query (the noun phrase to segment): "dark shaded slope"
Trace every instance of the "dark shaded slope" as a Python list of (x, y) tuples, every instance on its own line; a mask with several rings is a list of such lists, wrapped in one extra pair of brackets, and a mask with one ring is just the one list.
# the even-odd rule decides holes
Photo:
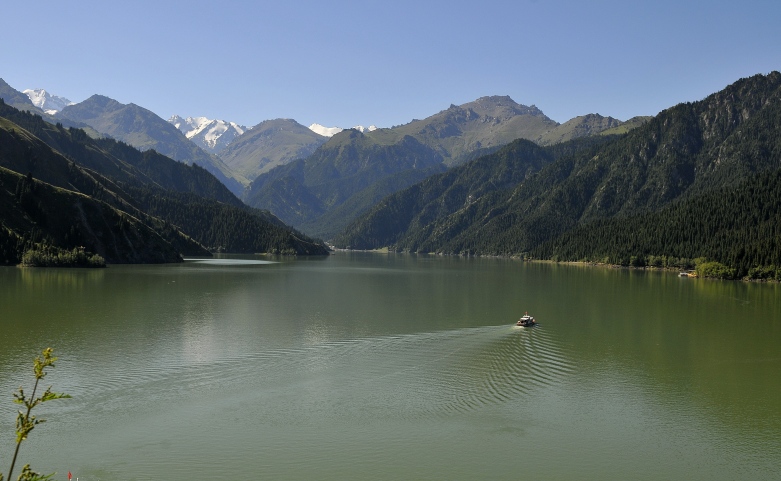
[[(66, 159), (26, 131), (4, 118), (0, 118), (0, 167), (3, 167), (1, 224), (5, 240), (4, 261), (12, 264), (20, 262), (25, 251), (42, 249), (70, 251), (82, 247), (89, 252), (100, 254), (109, 263), (126, 263), (175, 262), (181, 260), (180, 254), (209, 255), (200, 245), (161, 221), (123, 204), (116, 194), (106, 187), (112, 187), (107, 179), (84, 170)], [(36, 179), (36, 173), (40, 177), (70, 187), (66, 189)], [(29, 172), (23, 176), (19, 171)]]
[[(363, 191), (378, 182), (382, 182), (402, 172), (413, 170), (426, 171), (432, 167), (441, 164), (442, 159), (438, 154), (411, 137), (404, 137), (400, 141), (387, 144), (378, 143), (376, 139), (354, 130), (347, 130), (335, 136), (311, 156), (274, 169), (260, 176), (251, 185), (245, 201), (250, 205), (267, 208), (287, 223), (296, 226), (308, 225), (310, 233), (336, 232), (341, 226), (320, 222), (322, 215), (354, 200), (356, 195), (361, 196)], [(357, 211), (368, 208), (364, 203), (355, 202)], [(352, 212), (342, 220), (344, 226), (356, 213)]]
[[(13, 114), (33, 126), (39, 134), (69, 154), (66, 158), (42, 143), (36, 136), (8, 120), (4, 120), (6, 138), (2, 146), (5, 150), (0, 164), (20, 173), (29, 172), (34, 177), (63, 188), (76, 191), (105, 202), (136, 217), (144, 219), (149, 213), (186, 232), (200, 243), (236, 252), (262, 252), (312, 254), (326, 254), (327, 250), (322, 243), (315, 242), (286, 227), (276, 218), (265, 212), (245, 206), (209, 173), (197, 166), (186, 166), (154, 152), (140, 152), (124, 144), (111, 140), (93, 140), (77, 129), (66, 129), (43, 122), (39, 117), (11, 109)], [(182, 253), (193, 254), (197, 250), (185, 249)], [(199, 246), (198, 254), (207, 254)], [(0, 104), (0, 110), (11, 108)], [(126, 161), (110, 153), (121, 155)], [(82, 167), (82, 159), (88, 168)]]
[(600, 219), (580, 226), (538, 246), (530, 252), (533, 257), (570, 261), (584, 261), (623, 265), (665, 267), (694, 265), (694, 259), (703, 257), (732, 267), (731, 277), (771, 278), (781, 281), (781, 169), (753, 175), (735, 187), (729, 186), (707, 192), (672, 204), (654, 213), (621, 218)]
[[(371, 249), (386, 246), (396, 246), (400, 239), (413, 235), (419, 239), (425, 237), (428, 227), (437, 219), (446, 217), (460, 210), (467, 209), (486, 195), (515, 186), (529, 175), (554, 159), (543, 147), (526, 140), (517, 140), (494, 154), (488, 155), (446, 172), (426, 179), (415, 185), (390, 196), (377, 205), (365, 216), (352, 223), (335, 241), (336, 246), (348, 246), (358, 249)], [(420, 250), (421, 241), (413, 241), (405, 250)]]
[(425, 119), (387, 129), (379, 129), (364, 133), (348, 130), (336, 135), (309, 157), (272, 170), (260, 176), (253, 182), (244, 198), (248, 204), (269, 209), (285, 221), (316, 235), (329, 238), (355, 218), (368, 210), (381, 196), (410, 185), (409, 181), (423, 179), (423, 172), (431, 175), (474, 158), (475, 153), (492, 151), (518, 138), (534, 139), (559, 125), (536, 108), (517, 104), (507, 96), (484, 97), (460, 106), (455, 105)]
[[(96, 199), (71, 191), (55, 187), (0, 167), (0, 203), (3, 213), (0, 230), (5, 241), (0, 240), (0, 263), (13, 264), (28, 262), (38, 265), (75, 265), (66, 259), (74, 252), (84, 252), (88, 257), (95, 253), (109, 263), (161, 263), (180, 262), (182, 253), (193, 255), (209, 255), (202, 247), (176, 230), (155, 219), (146, 218), (142, 220)], [(52, 256), (61, 258), (59, 262), (39, 258)]]
[[(655, 211), (675, 200), (739, 182), (756, 173), (778, 168), (781, 161), (778, 135), (781, 124), (781, 74), (775, 72), (767, 76), (761, 75), (739, 81), (700, 102), (682, 104), (662, 112), (652, 121), (593, 153), (568, 157), (541, 171), (538, 177), (524, 184), (493, 207), (497, 210), (480, 227), (472, 225), (447, 241), (451, 250), (471, 242), (477, 252), (489, 254), (521, 253), (579, 224), (602, 218), (621, 217)], [(546, 186), (547, 191), (539, 192), (536, 186)], [(520, 195), (525, 188), (533, 195)]]
[(0, 115), (33, 134), (52, 148), (80, 165), (100, 173), (118, 182), (140, 182), (145, 184), (152, 183), (162, 188), (182, 192), (191, 192), (199, 196), (238, 206), (245, 205), (210, 173), (194, 164), (191, 166), (175, 161), (152, 150), (143, 152), (122, 142), (107, 138), (94, 139), (86, 135), (82, 130), (73, 128), (65, 129), (59, 124), (53, 125), (37, 115), (17, 110), (0, 102)]
[(318, 231), (323, 238), (332, 239), (336, 236), (347, 226), (349, 221), (365, 213), (373, 206), (388, 196), (424, 180), (429, 177), (447, 170), (444, 165), (439, 164), (426, 169), (410, 169), (384, 178), (357, 192), (335, 208), (327, 210), (311, 222), (302, 224), (301, 229), (305, 231)]
[(758, 173), (778, 168), (781, 161), (779, 142), (781, 130), (781, 74), (775, 72), (741, 80), (699, 102), (681, 104), (663, 112), (650, 121), (597, 147), (566, 151), (568, 143), (554, 146), (562, 156), (515, 186), (496, 189), (468, 204), (460, 194), (461, 208), (449, 211), (438, 206), (457, 204), (449, 201), (448, 190), (456, 184), (450, 179), (422, 203), (417, 201), (422, 183), (386, 200), (360, 223), (373, 216), (374, 221), (354, 224), (341, 241), (354, 247), (386, 245), (402, 250), (464, 254), (505, 255), (521, 254), (582, 224), (608, 218), (623, 218), (655, 212), (675, 201), (741, 182)]
[(12, 87), (0, 77), (0, 99), (3, 99), (6, 104), (18, 109), (31, 111), (39, 114), (43, 114), (42, 110), (35, 106), (29, 98), (28, 96)]

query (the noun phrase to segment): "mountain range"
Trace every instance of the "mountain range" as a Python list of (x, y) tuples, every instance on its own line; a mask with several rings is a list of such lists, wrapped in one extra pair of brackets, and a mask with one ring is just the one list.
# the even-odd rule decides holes
[(124, 104), (102, 95), (93, 95), (84, 101), (66, 106), (54, 115), (56, 119), (69, 119), (89, 125), (97, 131), (142, 150), (154, 150), (173, 159), (190, 164), (195, 163), (206, 169), (214, 175), (234, 193), (240, 193), (242, 189), (241, 182), (220, 159), (206, 152), (193, 143), (178, 129), (148, 110), (131, 103)]
[[(537, 107), (520, 105), (507, 96), (491, 96), (459, 106), (454, 105), (427, 118), (392, 128), (369, 131), (346, 130), (335, 135), (311, 155), (261, 174), (248, 186), (243, 198), (249, 205), (269, 209), (284, 221), (318, 237), (330, 239), (352, 220), (384, 197), (435, 174), (497, 149), (518, 138), (526, 138), (542, 143), (552, 143), (585, 136), (596, 135), (608, 129), (620, 128), (625, 122), (595, 114), (579, 117), (561, 125), (546, 116)], [(636, 119), (634, 125), (642, 123), (643, 119)]]
[[(245, 202), (252, 206), (263, 205), (287, 223), (319, 237), (328, 237), (336, 233), (344, 223), (383, 197), (444, 169), (441, 155), (410, 135), (398, 139), (385, 128), (371, 132), (363, 133), (356, 130), (345, 130), (335, 135), (309, 156), (278, 167), (258, 177), (249, 187), (244, 197)], [(349, 211), (344, 211), (343, 206), (353, 206)]]
[(46, 120), (52, 123), (60, 123), (65, 127), (72, 127), (82, 129), (95, 139), (103, 135), (85, 123), (76, 121), (69, 119), (57, 119), (50, 113), (45, 112), (39, 107), (34, 104), (28, 95), (15, 89), (8, 84), (0, 77), (0, 99), (3, 99), (6, 104), (22, 111), (28, 111), (39, 115)]
[(625, 122), (591, 113), (558, 125), (535, 106), (520, 105), (507, 96), (484, 97), (460, 106), (454, 105), (425, 119), (387, 129), (357, 127), (346, 130), (314, 124), (308, 128), (290, 119), (266, 120), (249, 129), (231, 122), (198, 117), (173, 116), (166, 122), (149, 111), (133, 104), (125, 105), (103, 96), (96, 95), (80, 103), (64, 106), (54, 118), (91, 126), (102, 135), (111, 136), (143, 150), (151, 148), (175, 159), (204, 166), (251, 206), (271, 210), (286, 223), (297, 226), (313, 235), (328, 238), (334, 236), (352, 220), (382, 198), (436, 173), (498, 148), (517, 138), (524, 138), (546, 145), (617, 129), (627, 129), (643, 123), (648, 118), (638, 118)]
[(232, 122), (221, 120), (214, 120), (203, 117), (191, 117), (183, 118), (177, 115), (174, 115), (167, 120), (183, 133), (189, 139), (204, 150), (213, 154), (217, 154), (227, 146), (233, 140), (245, 132), (247, 128)]
[[(125, 105), (107, 97), (97, 95), (77, 104), (41, 89), (24, 91), (32, 98), (46, 110), (56, 115), (59, 121), (79, 122), (94, 128), (103, 135), (109, 135), (142, 149), (153, 148), (178, 160), (194, 162), (246, 186), (254, 178), (273, 167), (302, 157), (313, 151), (311, 146), (317, 143), (296, 139), (285, 129), (279, 129), (279, 139), (272, 139), (265, 121), (254, 127), (265, 131), (263, 136), (256, 136), (260, 145), (256, 148), (248, 148), (247, 138), (239, 139), (250, 130), (234, 122), (197, 117), (172, 116), (167, 121), (204, 152), (190, 152), (181, 145), (181, 139), (162, 127), (161, 118), (149, 111), (132, 103)], [(411, 134), (427, 145), (440, 151), (446, 165), (456, 165), (462, 157), (486, 147), (503, 145), (517, 138), (528, 138), (544, 145), (583, 135), (594, 135), (603, 130), (627, 124), (618, 120), (593, 114), (578, 117), (560, 125), (548, 118), (536, 106), (527, 107), (516, 103), (508, 97), (492, 96), (450, 108), (423, 120), (414, 120), (407, 124), (387, 129), (397, 133), (397, 139)], [(20, 94), (3, 82), (0, 89), (9, 105), (24, 108), (32, 103), (20, 97), (21, 103), (11, 98)], [(241, 143), (243, 148), (234, 148), (229, 156), (230, 163), (240, 166), (241, 174), (237, 174), (219, 163), (226, 160), (220, 153), (234, 142)], [(309, 130), (327, 139), (345, 129), (312, 124)], [(352, 130), (368, 133), (379, 129), (372, 125), (368, 127), (356, 126)], [(223, 179), (235, 193), (241, 189), (229, 180)], [(291, 145), (284, 154), (279, 154), (280, 147), (289, 141)], [(208, 161), (203, 154), (219, 154)], [(246, 154), (235, 154), (239, 150)]]
[[(284, 223), (332, 240), (339, 247), (469, 255), (515, 255), (524, 257), (684, 268), (708, 266), (703, 272), (723, 277), (781, 278), (781, 74), (776, 72), (740, 80), (700, 101), (680, 104), (651, 117), (637, 117), (625, 122), (592, 113), (558, 124), (535, 107), (518, 104), (508, 97), (485, 97), (391, 129), (346, 129), (326, 137), (290, 119), (267, 120), (239, 134), (219, 152), (221, 159), (196, 146), (182, 131), (143, 108), (97, 95), (50, 115), (0, 79), (4, 131), (0, 154), (6, 208), (16, 213), (4, 221), (0, 242), (5, 257), (19, 255), (19, 247), (76, 236), (117, 262), (139, 258), (107, 250), (99, 238), (117, 234), (117, 225), (135, 229), (136, 244), (150, 237), (137, 229), (149, 228), (180, 252), (199, 248), (242, 250), (269, 229), (285, 229)], [(56, 189), (73, 190), (120, 212), (94, 214), (78, 235), (51, 230), (62, 210), (53, 218), (46, 209), (54, 197), (71, 194)], [(317, 243), (298, 233), (271, 236), (293, 242), (295, 246), (264, 248), (276, 252), (315, 252)], [(203, 154), (217, 164), (201, 161), (222, 175), (219, 182), (192, 160)], [(158, 153), (175, 145), (184, 149), (180, 164)], [(208, 119), (191, 118), (186, 129), (208, 131)], [(254, 235), (237, 237), (236, 224)], [(117, 221), (129, 211), (138, 222)], [(104, 233), (84, 241), (84, 231)], [(173, 173), (174, 165), (193, 171)], [(233, 193), (222, 184), (233, 182)], [(142, 153), (123, 142), (141, 147)]]
[(781, 74), (774, 72), (741, 80), (701, 101), (674, 106), (623, 135), (586, 137), (546, 147), (520, 139), (497, 152), (432, 177), (384, 199), (334, 239), (337, 246), (365, 249), (384, 247), (402, 251), (474, 255), (515, 255), (538, 258), (600, 262), (641, 266), (650, 265), (692, 267), (701, 258), (723, 266), (717, 270), (723, 277), (740, 277), (763, 272), (781, 280), (781, 216), (777, 207), (781, 201), (781, 184), (775, 182), (781, 171)]
[(52, 115), (61, 110), (66, 106), (74, 104), (71, 101), (63, 97), (53, 95), (43, 89), (27, 89), (22, 92), (27, 95), (31, 102), (37, 107), (47, 113)]
[(93, 139), (82, 130), (48, 123), (39, 115), (18, 110), (0, 101), (0, 205), (0, 262), (14, 264), (23, 259), (33, 259), (45, 265), (62, 265), (86, 251), (100, 256), (109, 263), (170, 262), (181, 260), (181, 255), (209, 255), (209, 251), (258, 252), (297, 254), (327, 254), (324, 245), (288, 228), (270, 213), (247, 207), (211, 174), (196, 164), (188, 165), (166, 157), (154, 150), (140, 151), (124, 143), (107, 138)]

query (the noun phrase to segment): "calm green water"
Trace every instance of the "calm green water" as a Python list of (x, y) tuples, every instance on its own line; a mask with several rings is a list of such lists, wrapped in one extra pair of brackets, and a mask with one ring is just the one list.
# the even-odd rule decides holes
[[(69, 470), (81, 480), (293, 479), (581, 479), (694, 480), (781, 479), (781, 286), (685, 279), (666, 273), (524, 263), (506, 260), (339, 253), (330, 258), (246, 264), (232, 262), (153, 266), (113, 266), (104, 270), (0, 269), (0, 467), (7, 470), (14, 420), (10, 393), (20, 384), (30, 385), (30, 358), (43, 347), (52, 345), (61, 359), (46, 381), (75, 397), (50, 403), (42, 413), (50, 421), (34, 430), (22, 453), (41, 472), (57, 471), (62, 480)], [(542, 325), (530, 330), (510, 325), (527, 309)]]

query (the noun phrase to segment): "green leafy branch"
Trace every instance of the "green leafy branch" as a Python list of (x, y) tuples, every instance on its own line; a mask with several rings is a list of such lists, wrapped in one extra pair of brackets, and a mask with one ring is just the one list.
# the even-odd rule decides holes
[[(16, 446), (8, 473), (8, 480), (11, 480), (22, 441), (26, 440), (31, 431), (38, 425), (46, 421), (32, 414), (32, 410), (41, 403), (57, 399), (70, 398), (70, 395), (52, 392), (50, 385), (38, 398), (36, 395), (40, 381), (46, 376), (46, 368), (53, 367), (57, 358), (52, 355), (53, 351), (50, 347), (42, 350), (42, 357), (34, 358), (34, 367), (35, 381), (31, 395), (28, 397), (25, 393), (23, 388), (19, 387), (18, 392), (14, 393), (14, 402), (22, 405), (27, 409), (18, 411), (16, 423)], [(22, 469), (17, 481), (43, 481), (50, 480), (54, 474), (42, 475), (32, 470), (28, 463)], [(0, 481), (4, 479), (0, 472)]]

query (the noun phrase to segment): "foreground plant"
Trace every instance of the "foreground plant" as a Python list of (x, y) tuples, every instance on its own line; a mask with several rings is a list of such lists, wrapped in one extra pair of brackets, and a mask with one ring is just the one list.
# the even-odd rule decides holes
[[(22, 387), (19, 387), (18, 392), (14, 393), (15, 403), (20, 404), (26, 407), (26, 411), (23, 409), (18, 412), (16, 423), (16, 446), (8, 473), (8, 480), (10, 481), (22, 442), (37, 425), (46, 421), (31, 414), (32, 410), (41, 403), (52, 400), (72, 397), (66, 394), (52, 392), (50, 385), (41, 396), (36, 397), (39, 383), (46, 375), (46, 367), (53, 367), (57, 358), (52, 356), (53, 350), (47, 347), (42, 353), (42, 357), (35, 357), (34, 362), (35, 383), (31, 395), (27, 398)], [(51, 479), (55, 474), (42, 475), (33, 471), (27, 463), (16, 481), (43, 481)], [(0, 472), (0, 481), (4, 479)]]

